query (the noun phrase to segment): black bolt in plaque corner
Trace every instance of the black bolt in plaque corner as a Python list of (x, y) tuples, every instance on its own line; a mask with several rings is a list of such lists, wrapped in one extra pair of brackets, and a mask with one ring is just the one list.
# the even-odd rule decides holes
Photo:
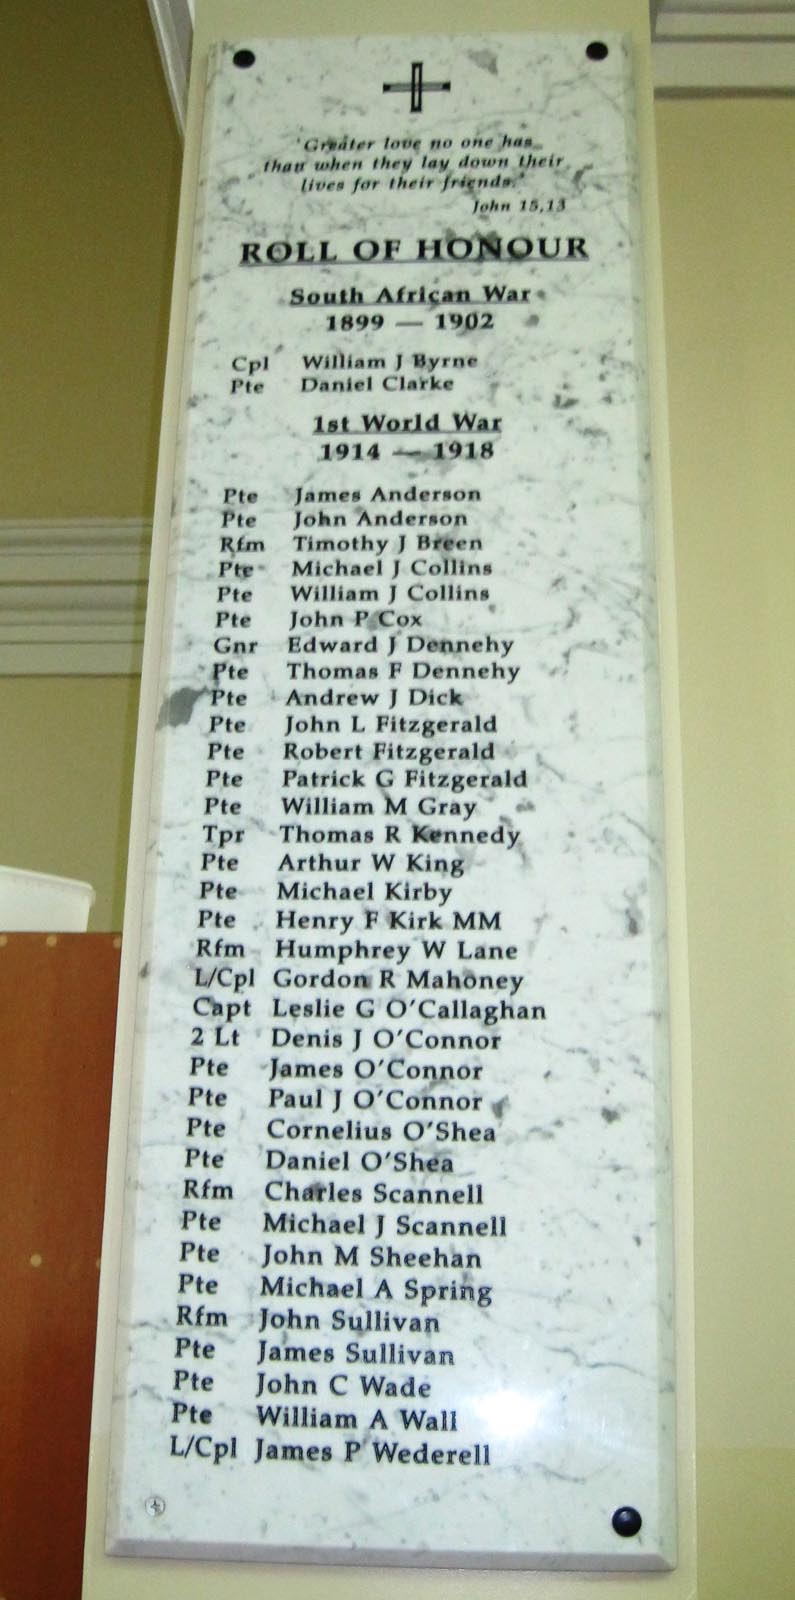
[(635, 1537), (642, 1527), (642, 1517), (635, 1507), (627, 1506), (622, 1506), (615, 1511), (612, 1518), (612, 1525), (616, 1533), (623, 1538)]
[(592, 41), (586, 48), (586, 55), (590, 60), (597, 61), (602, 61), (608, 56), (609, 52), (607, 45), (600, 41)]
[(250, 67), (255, 63), (256, 57), (253, 51), (247, 48), (243, 48), (236, 51), (233, 57), (233, 64), (240, 69), (245, 69)]

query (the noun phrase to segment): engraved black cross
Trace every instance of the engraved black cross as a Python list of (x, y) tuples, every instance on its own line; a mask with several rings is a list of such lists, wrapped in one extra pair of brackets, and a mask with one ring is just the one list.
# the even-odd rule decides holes
[(422, 112), (422, 97), (424, 92), (449, 92), (451, 88), (451, 81), (423, 81), (423, 62), (413, 62), (411, 68), (411, 81), (407, 83), (383, 83), (383, 92), (405, 92), (411, 94), (410, 112)]

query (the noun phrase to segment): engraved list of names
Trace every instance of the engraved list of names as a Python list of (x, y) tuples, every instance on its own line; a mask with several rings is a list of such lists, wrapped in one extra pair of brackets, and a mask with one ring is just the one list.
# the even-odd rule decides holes
[(211, 59), (204, 125), (143, 909), (108, 1544), (118, 1554), (612, 1568), (666, 1566), (672, 1560), (670, 1302), (665, 1011), (654, 589), (631, 98), (627, 44), (617, 35), (235, 42)]

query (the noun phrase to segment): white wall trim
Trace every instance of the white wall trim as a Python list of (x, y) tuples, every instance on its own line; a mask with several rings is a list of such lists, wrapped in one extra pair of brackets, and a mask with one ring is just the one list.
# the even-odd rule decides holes
[(188, 0), (147, 0), (157, 39), (166, 80), (179, 129), (184, 136), (187, 99), (187, 91), (193, 30), (192, 8)]
[(0, 675), (109, 675), (139, 672), (143, 638), (151, 525), (136, 519), (79, 519), (67, 521), (0, 521)]

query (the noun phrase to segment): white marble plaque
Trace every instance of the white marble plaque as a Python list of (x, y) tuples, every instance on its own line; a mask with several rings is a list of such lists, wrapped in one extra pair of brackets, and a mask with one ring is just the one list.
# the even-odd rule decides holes
[(674, 1559), (669, 1168), (654, 569), (650, 521), (644, 342), (629, 46), (619, 35), (239, 41), (216, 51), (208, 87), (161, 681), (137, 1018), (108, 1539), (111, 1553), (235, 1559), (620, 1569), (668, 1567)]

